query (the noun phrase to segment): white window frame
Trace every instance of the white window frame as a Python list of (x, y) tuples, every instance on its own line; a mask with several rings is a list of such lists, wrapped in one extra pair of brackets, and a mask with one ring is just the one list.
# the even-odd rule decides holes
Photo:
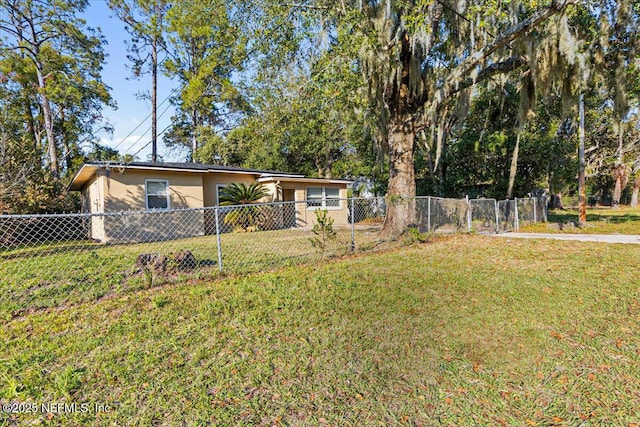
[[(170, 210), (170, 188), (169, 181), (165, 179), (145, 179), (145, 202), (146, 210), (151, 211), (157, 211)], [(166, 192), (167, 208), (150, 208), (148, 201), (149, 201), (148, 196), (149, 196), (148, 189), (148, 182), (157, 183), (164, 183), (166, 187)]]
[[(340, 187), (312, 186), (306, 188), (305, 199), (306, 209), (310, 211), (321, 209), (330, 210), (342, 210), (342, 200), (340, 196)], [(308, 196), (310, 188), (322, 190), (322, 195), (321, 199), (315, 199), (321, 201), (321, 206), (308, 206), (309, 198)], [(338, 200), (338, 206), (327, 206), (327, 189), (334, 189), (338, 190), (338, 198), (329, 198), (332, 200)]]

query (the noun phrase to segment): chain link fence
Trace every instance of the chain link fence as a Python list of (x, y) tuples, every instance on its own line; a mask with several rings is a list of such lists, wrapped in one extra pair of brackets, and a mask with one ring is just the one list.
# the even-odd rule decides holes
[[(387, 203), (384, 198), (354, 198), (341, 200), (331, 200), (323, 210), (303, 202), (290, 202), (175, 210), (89, 214), (0, 215), (0, 283), (4, 310), (15, 313), (25, 308), (35, 308), (65, 301), (70, 292), (83, 292), (83, 299), (95, 299), (120, 290), (144, 288), (158, 283), (212, 277), (222, 273), (239, 274), (301, 264), (318, 263), (351, 253), (378, 250), (400, 245), (404, 241), (381, 241), (379, 235), (387, 214)], [(519, 223), (544, 220), (544, 204), (542, 200), (522, 199), (511, 201), (448, 199), (433, 197), (419, 197), (407, 199), (414, 208), (415, 220), (408, 225), (422, 232), (454, 232), (458, 231), (495, 232), (515, 230)]]

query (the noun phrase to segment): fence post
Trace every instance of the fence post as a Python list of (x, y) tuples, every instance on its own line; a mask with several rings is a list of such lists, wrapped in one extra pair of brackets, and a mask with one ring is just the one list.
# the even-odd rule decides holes
[(215, 206), (215, 215), (216, 233), (217, 243), (218, 259), (219, 271), (222, 272), (223, 270), (222, 257), (221, 238), (220, 234), (219, 217), (219, 210), (218, 206)]
[(500, 229), (499, 226), (499, 203), (498, 201), (494, 199), (495, 212), (496, 224), (496, 234), (499, 234)]
[(428, 196), (428, 226), (427, 231), (430, 232), (431, 230), (431, 196)]
[(536, 208), (537, 210), (536, 201), (537, 197), (533, 197), (533, 222), (536, 223), (537, 223), (537, 215)]
[(351, 199), (351, 251), (355, 253), (355, 199), (353, 196)]
[(515, 231), (519, 231), (519, 222), (518, 205), (518, 199), (516, 198), (514, 198), (515, 206)]
[(467, 224), (468, 232), (471, 232), (472, 230), (472, 218), (471, 203), (469, 199), (468, 195), (465, 196), (467, 207)]

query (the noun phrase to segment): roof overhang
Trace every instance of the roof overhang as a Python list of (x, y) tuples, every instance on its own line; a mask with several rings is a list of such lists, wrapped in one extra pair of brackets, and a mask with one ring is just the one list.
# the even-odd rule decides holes
[(251, 175), (255, 176), (258, 182), (284, 181), (291, 181), (313, 183), (349, 184), (353, 181), (341, 180), (333, 180), (306, 178), (300, 174), (279, 173), (275, 172), (268, 172), (253, 170), (234, 169), (198, 168), (180, 167), (161, 165), (156, 166), (152, 165), (138, 165), (134, 164), (108, 163), (84, 163), (72, 180), (68, 188), (69, 191), (79, 191), (83, 189), (99, 171), (106, 171), (114, 170), (119, 172), (123, 172), (128, 169), (135, 170), (160, 171), (165, 172), (200, 173), (200, 174), (217, 173), (247, 175)]
[[(80, 191), (92, 178), (99, 170), (109, 171), (113, 170), (122, 172), (126, 169), (143, 170), (149, 170), (171, 172), (201, 173), (216, 172), (251, 174), (251, 172), (225, 171), (206, 170), (185, 168), (165, 167), (130, 165), (126, 165), (116, 164), (112, 165), (106, 164), (96, 164), (84, 163), (72, 180), (68, 188), (71, 191)], [(252, 173), (255, 175), (259, 175), (259, 173)]]
[(286, 176), (262, 176), (257, 179), (258, 183), (277, 182), (277, 181), (284, 182), (296, 182), (300, 183), (321, 184), (333, 184), (348, 185), (354, 182), (350, 180), (339, 179), (319, 178), (308, 178), (301, 176), (288, 177)]
[(89, 164), (83, 164), (79, 171), (75, 175), (72, 180), (68, 188), (69, 191), (80, 191), (84, 187), (86, 183), (90, 181), (91, 179), (96, 173), (96, 172), (101, 166)]

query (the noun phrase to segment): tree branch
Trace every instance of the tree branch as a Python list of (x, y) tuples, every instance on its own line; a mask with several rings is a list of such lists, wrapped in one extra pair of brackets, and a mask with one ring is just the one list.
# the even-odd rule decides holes
[[(553, 15), (563, 10), (566, 6), (567, 2), (560, 3), (558, 0), (553, 0), (550, 6), (533, 14), (532, 16), (506, 31), (502, 34), (492, 43), (487, 45), (464, 60), (446, 77), (445, 81), (441, 87), (437, 89), (433, 97), (433, 101), (429, 103), (431, 112), (438, 108), (439, 104), (461, 89), (463, 82), (470, 82), (471, 85), (498, 73), (503, 72), (508, 71), (508, 60), (504, 64), (504, 71), (497, 67), (490, 69), (492, 65), (472, 77), (465, 77), (473, 72), (476, 67), (499, 49), (507, 45), (549, 18)], [(515, 66), (517, 61), (510, 65)]]
[(497, 62), (490, 65), (478, 72), (477, 75), (468, 78), (462, 81), (456, 89), (452, 90), (451, 95), (461, 90), (472, 86), (477, 83), (488, 79), (497, 74), (508, 73), (525, 65), (529, 62), (526, 57), (521, 56), (519, 57), (511, 57), (501, 62)]

